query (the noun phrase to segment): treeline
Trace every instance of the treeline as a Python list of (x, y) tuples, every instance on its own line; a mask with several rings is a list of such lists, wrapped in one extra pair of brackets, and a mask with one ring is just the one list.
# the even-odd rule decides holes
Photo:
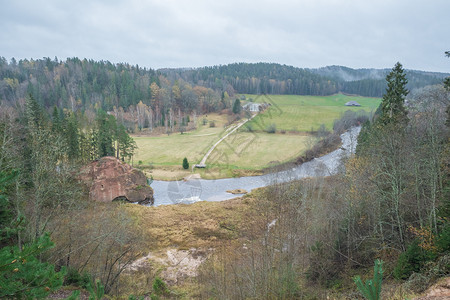
[(130, 112), (130, 119), (126, 126), (129, 130), (144, 124), (138, 124), (137, 105), (141, 103), (147, 106), (146, 127), (152, 128), (160, 126), (173, 127), (177, 119), (185, 118), (192, 113), (206, 113), (223, 109), (231, 106), (231, 100), (227, 98), (235, 95), (231, 87), (227, 90), (206, 88), (202, 86), (193, 86), (189, 83), (182, 80), (170, 81), (156, 71), (127, 64), (113, 64), (108, 61), (97, 61), (74, 58), (70, 58), (65, 61), (47, 58), (34, 60), (21, 60), (17, 62), (14, 58), (9, 62), (1, 56), (0, 61), (0, 99), (11, 104), (20, 99), (24, 99), (31, 94), (37, 102), (51, 113), (51, 109), (55, 106), (61, 109), (68, 109), (74, 112), (81, 111), (94, 113), (99, 109), (106, 111), (115, 111), (121, 108), (126, 112)]
[[(270, 94), (322, 95), (328, 95), (340, 92), (372, 97), (381, 97), (386, 89), (385, 77), (390, 70), (364, 69), (355, 70), (350, 68), (335, 66), (317, 69), (305, 69), (271, 63), (236, 63), (222, 66), (205, 67), (196, 69), (171, 69), (159, 70), (171, 79), (181, 78), (189, 82), (209, 87), (213, 89), (230, 85), (238, 93), (259, 94), (263, 93)], [(438, 84), (448, 74), (417, 71), (412, 70), (407, 72), (409, 80), (407, 88), (411, 90), (429, 85)]]
[(25, 98), (27, 94), (32, 94), (38, 103), (47, 108), (55, 106), (62, 108), (69, 108), (73, 111), (78, 109), (99, 108), (110, 110), (114, 106), (126, 107), (132, 104), (136, 104), (143, 99), (150, 99), (150, 84), (158, 81), (157, 73), (153, 70), (127, 64), (113, 64), (107, 61), (81, 60), (77, 58), (69, 58), (63, 62), (56, 58), (52, 60), (48, 58), (33, 60), (26, 59), (17, 61), (13, 59), (8, 63), (5, 58), (0, 58), (0, 97), (4, 100), (11, 101)]
[(290, 66), (271, 63), (236, 63), (227, 65), (198, 68), (199, 69), (183, 70), (174, 69), (162, 70), (160, 71), (171, 79), (181, 78), (189, 82), (213, 88), (217, 88), (229, 85), (238, 93), (257, 94), (286, 94), (309, 95), (330, 95), (338, 92), (339, 90), (336, 82), (326, 77), (315, 74), (307, 70)]

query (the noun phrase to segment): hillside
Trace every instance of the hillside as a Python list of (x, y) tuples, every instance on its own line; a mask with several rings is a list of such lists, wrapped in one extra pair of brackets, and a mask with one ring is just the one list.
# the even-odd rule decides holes
[[(232, 103), (227, 97), (233, 98), (235, 93), (248, 94), (326, 95), (331, 95), (339, 92), (372, 97), (381, 97), (386, 87), (384, 78), (389, 69), (354, 69), (338, 66), (333, 66), (316, 69), (307, 69), (273, 63), (240, 63), (191, 69), (187, 68), (154, 70), (124, 63), (115, 64), (108, 61), (98, 61), (76, 58), (70, 58), (64, 61), (49, 58), (12, 60), (8, 62), (5, 58), (0, 57), (0, 100), (12, 103), (31, 94), (45, 108), (57, 107), (73, 110), (95, 110), (99, 108), (109, 111), (119, 107), (128, 110), (130, 105), (134, 106), (141, 102), (152, 107), (154, 124), (164, 124), (170, 109), (174, 114), (179, 110), (184, 114), (194, 111), (198, 113), (207, 113), (231, 107)], [(407, 87), (411, 90), (425, 86), (439, 83), (450, 74), (408, 70), (407, 77), (409, 82)]]
[[(163, 69), (159, 71), (172, 80), (180, 79), (214, 88), (229, 85), (238, 93), (257, 94), (284, 94), (307, 95), (329, 95), (340, 92), (372, 97), (381, 97), (386, 88), (385, 77), (390, 69), (355, 69), (339, 66), (332, 66), (316, 69), (307, 69), (273, 63), (235, 63), (233, 64), (193, 69)], [(408, 88), (413, 89), (440, 83), (442, 79), (450, 75), (449, 73), (427, 72), (415, 70), (407, 70), (407, 76), (409, 81)]]

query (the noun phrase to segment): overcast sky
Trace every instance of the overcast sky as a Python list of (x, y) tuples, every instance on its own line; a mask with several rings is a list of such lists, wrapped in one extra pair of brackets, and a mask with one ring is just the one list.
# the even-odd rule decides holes
[(450, 0), (444, 0), (347, 0), (286, 0), (266, 1), (224, 0), (220, 1), (180, 0), (96, 0), (0, 0), (0, 55), (8, 59), (55, 57), (62, 59), (74, 57), (130, 63), (152, 68), (175, 67), (197, 67), (242, 62), (272, 62), (310, 68), (332, 65), (342, 65), (354, 68), (391, 68), (398, 60), (405, 68), (431, 71), (450, 72), (450, 60), (444, 56), (444, 51), (450, 50)]

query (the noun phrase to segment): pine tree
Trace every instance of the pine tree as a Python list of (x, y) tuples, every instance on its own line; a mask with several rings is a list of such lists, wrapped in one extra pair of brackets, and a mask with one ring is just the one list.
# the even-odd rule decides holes
[(183, 160), (183, 161), (182, 165), (184, 169), (189, 169), (189, 164), (187, 159), (186, 156)]
[(69, 159), (76, 159), (79, 157), (80, 151), (79, 135), (78, 130), (78, 123), (76, 117), (74, 113), (71, 113), (69, 117), (66, 120), (64, 136), (66, 140), (68, 148), (67, 153)]
[[(448, 78), (445, 78), (444, 83), (445, 88), (450, 91), (450, 77), (446, 77)], [(446, 56), (450, 58), (450, 51), (446, 51), (445, 54)]]
[(98, 135), (97, 136), (98, 148), (99, 154), (98, 152), (98, 157), (110, 156), (114, 156), (115, 152), (113, 145), (113, 138), (116, 132), (116, 123), (114, 117), (106, 114), (103, 110), (99, 110), (97, 116), (97, 131)]
[(375, 260), (373, 280), (367, 280), (365, 284), (361, 280), (360, 276), (355, 276), (354, 281), (360, 291), (366, 299), (371, 300), (376, 300), (381, 299), (381, 289), (383, 273), (382, 264), (383, 262), (380, 260)]
[(235, 114), (239, 114), (241, 111), (241, 104), (239, 99), (236, 99), (233, 105), (232, 112)]
[(52, 117), (52, 131), (54, 132), (61, 133), (62, 131), (62, 126), (63, 120), (61, 120), (59, 112), (57, 106), (55, 105), (53, 110)]
[(398, 124), (407, 122), (407, 112), (405, 106), (404, 107), (405, 98), (409, 92), (406, 88), (407, 81), (406, 75), (402, 66), (398, 61), (391, 72), (386, 76), (387, 86), (386, 92), (383, 96), (381, 104), (380, 104), (382, 113), (380, 119), (379, 117), (379, 122), (383, 125), (394, 123)]
[(117, 148), (117, 156), (115, 157), (119, 158), (119, 153), (121, 158), (123, 162), (125, 158), (130, 159), (134, 154), (135, 149), (137, 148), (136, 143), (129, 135), (126, 131), (125, 127), (123, 125), (119, 125), (117, 128), (117, 132), (116, 136), (118, 145)]

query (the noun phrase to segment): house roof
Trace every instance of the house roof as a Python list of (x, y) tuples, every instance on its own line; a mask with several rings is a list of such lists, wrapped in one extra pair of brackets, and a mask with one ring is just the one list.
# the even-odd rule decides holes
[(354, 101), (350, 101), (346, 103), (345, 102), (345, 106), (361, 106), (358, 102)]

